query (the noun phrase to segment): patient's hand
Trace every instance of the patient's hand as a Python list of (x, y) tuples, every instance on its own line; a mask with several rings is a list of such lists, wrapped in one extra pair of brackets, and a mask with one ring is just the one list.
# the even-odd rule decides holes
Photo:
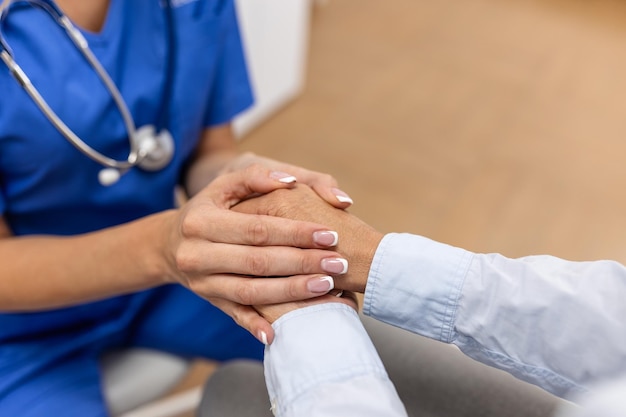
[(335, 276), (335, 288), (359, 292), (364, 292), (372, 260), (377, 247), (384, 235), (350, 213), (333, 207), (323, 200), (308, 186), (300, 184), (290, 190), (277, 190), (265, 195), (244, 201), (232, 208), (234, 210), (246, 213), (259, 214), (314, 222), (325, 225), (339, 234), (339, 241), (336, 251), (343, 255), (349, 261), (349, 269), (346, 274)]
[[(258, 306), (254, 307), (262, 317), (266, 319), (269, 323), (273, 323), (282, 316), (292, 311), (302, 308), (317, 304), (328, 303), (342, 303), (358, 311), (358, 304), (356, 296), (354, 293), (347, 291), (342, 291), (338, 293), (333, 291), (336, 295), (330, 294), (315, 298), (302, 301), (270, 305)], [(267, 339), (265, 344), (271, 344), (275, 335), (271, 335), (264, 335)]]

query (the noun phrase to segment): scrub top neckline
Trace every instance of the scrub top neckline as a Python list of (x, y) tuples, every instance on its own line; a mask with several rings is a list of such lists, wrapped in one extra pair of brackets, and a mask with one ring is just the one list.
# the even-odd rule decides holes
[(119, 22), (119, 10), (117, 10), (118, 5), (120, 2), (116, 0), (110, 0), (106, 10), (104, 22), (100, 31), (94, 32), (87, 30), (73, 22), (81, 32), (90, 45), (104, 44), (109, 40), (112, 33), (114, 33)]

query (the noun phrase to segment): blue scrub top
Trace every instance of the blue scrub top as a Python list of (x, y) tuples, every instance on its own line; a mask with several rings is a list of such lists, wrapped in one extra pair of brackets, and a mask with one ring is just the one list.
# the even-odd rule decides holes
[[(174, 207), (174, 189), (189, 158), (196, 146), (203, 128), (227, 122), (253, 103), (233, 0), (194, 0), (172, 1), (175, 39), (175, 47), (168, 50), (166, 16), (159, 0), (111, 0), (105, 25), (99, 34), (84, 32), (91, 48), (120, 90), (138, 127), (148, 124), (158, 125), (165, 83), (172, 82), (171, 99), (167, 102), (168, 125), (176, 144), (174, 159), (165, 169), (153, 173), (133, 168), (114, 185), (106, 187), (98, 183), (98, 173), (102, 167), (78, 151), (53, 127), (9, 73), (5, 66), (0, 65), (0, 211), (16, 235), (46, 234), (55, 235), (71, 235), (93, 231), (127, 222)], [(94, 71), (51, 17), (36, 7), (13, 7), (3, 27), (3, 33), (17, 61), (52, 108), (71, 129), (89, 145), (109, 157), (125, 161), (129, 151), (127, 133), (117, 107)], [(100, 320), (125, 306), (130, 297), (118, 297), (110, 300), (44, 313), (0, 314), (0, 340), (95, 318)], [(175, 58), (175, 66), (171, 80), (166, 79), (167, 60)]]

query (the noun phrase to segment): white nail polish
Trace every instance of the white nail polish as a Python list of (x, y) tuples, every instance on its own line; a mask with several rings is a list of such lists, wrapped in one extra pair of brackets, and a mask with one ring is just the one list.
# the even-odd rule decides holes
[(339, 298), (342, 297), (343, 293), (343, 290), (342, 290), (338, 292), (335, 296)]
[(337, 200), (343, 203), (348, 203), (353, 204), (353, 200), (349, 197), (346, 196), (336, 195)]
[(263, 331), (261, 331), (260, 334), (261, 340), (264, 345), (267, 345), (268, 343), (267, 338), (267, 334)]
[(333, 278), (329, 276), (325, 276), (320, 279), (320, 281), (324, 281), (329, 282), (330, 288), (327, 290), (330, 291), (334, 289), (334, 282)]
[(329, 231), (328, 233), (332, 234), (334, 237), (334, 239), (331, 245), (328, 246), (336, 246), (338, 243), (338, 233), (333, 231)]
[(292, 183), (296, 181), (296, 177), (287, 173), (279, 171), (274, 171), (270, 173), (270, 178), (271, 178), (278, 181), (279, 182), (287, 184)]
[[(313, 233), (313, 241), (318, 244), (322, 246), (336, 246), (338, 242), (338, 233), (333, 231), (317, 231)], [(329, 235), (331, 238), (330, 242), (328, 239)]]
[(343, 266), (343, 268), (340, 274), (344, 274), (348, 272), (348, 262), (346, 259), (338, 258), (337, 257), (337, 261), (341, 263)]
[(287, 176), (289, 177), (286, 177), (279, 179), (279, 182), (288, 184), (296, 182), (296, 177), (292, 176)]

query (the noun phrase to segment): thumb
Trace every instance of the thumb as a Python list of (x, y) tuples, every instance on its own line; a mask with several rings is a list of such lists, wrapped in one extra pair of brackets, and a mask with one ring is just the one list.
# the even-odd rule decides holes
[(271, 170), (265, 167), (258, 165), (253, 165), (244, 169), (223, 175), (217, 178), (201, 192), (218, 206), (225, 208), (230, 208), (243, 200), (259, 194), (265, 194), (278, 189), (287, 188), (291, 188), (296, 182), (296, 177), (284, 172)]

